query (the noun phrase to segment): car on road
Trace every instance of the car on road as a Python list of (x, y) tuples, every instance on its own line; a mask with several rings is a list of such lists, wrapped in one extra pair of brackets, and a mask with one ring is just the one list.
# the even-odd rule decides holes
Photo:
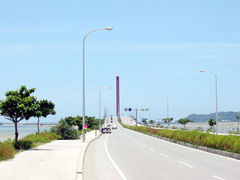
[(112, 128), (113, 129), (117, 129), (117, 125), (113, 125)]
[(110, 133), (111, 135), (111, 128), (107, 127), (103, 128), (102, 129), (102, 134), (106, 134)]

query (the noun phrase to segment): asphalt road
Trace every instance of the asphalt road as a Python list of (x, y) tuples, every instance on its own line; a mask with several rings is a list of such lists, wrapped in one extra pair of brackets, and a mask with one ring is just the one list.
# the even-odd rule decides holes
[(240, 161), (226, 157), (221, 156), (190, 148), (165, 141), (123, 128), (118, 125), (118, 129), (112, 131), (112, 134), (107, 135), (105, 134), (90, 144), (86, 153), (84, 167), (84, 179), (89, 180), (93, 179), (116, 180), (120, 179), (139, 180), (143, 179), (146, 180), (156, 180), (160, 179), (167, 180), (179, 180), (183, 179), (206, 180), (210, 179), (215, 180), (240, 180)]

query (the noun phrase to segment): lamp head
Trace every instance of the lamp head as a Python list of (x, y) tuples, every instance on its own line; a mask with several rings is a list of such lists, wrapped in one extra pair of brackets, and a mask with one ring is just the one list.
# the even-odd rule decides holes
[(110, 27), (105, 27), (104, 29), (108, 31), (110, 31), (114, 28)]

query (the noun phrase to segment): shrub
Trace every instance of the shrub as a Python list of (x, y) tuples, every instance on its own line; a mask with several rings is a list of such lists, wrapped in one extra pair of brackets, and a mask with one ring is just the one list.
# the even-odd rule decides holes
[(51, 133), (54, 133), (62, 137), (60, 138), (62, 139), (77, 139), (79, 138), (79, 134), (78, 131), (71, 126), (63, 119), (61, 120), (60, 120), (58, 124), (54, 127), (53, 126), (50, 130)]
[(0, 161), (3, 160), (9, 159), (14, 157), (15, 151), (14, 147), (11, 141), (10, 140), (6, 140), (8, 141), (0, 142)]
[(28, 135), (23, 139), (31, 141), (34, 143), (48, 143), (52, 141), (52, 140), (56, 140), (61, 138), (62, 137), (54, 133), (46, 132), (42, 132), (38, 134), (32, 134)]
[(14, 142), (14, 145), (15, 149), (22, 149), (27, 150), (31, 148), (32, 148), (33, 144), (33, 142), (29, 140), (21, 139), (16, 142)]

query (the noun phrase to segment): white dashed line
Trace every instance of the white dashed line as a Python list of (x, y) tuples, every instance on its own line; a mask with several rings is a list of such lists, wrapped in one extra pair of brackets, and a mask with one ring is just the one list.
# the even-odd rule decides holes
[(127, 179), (120, 169), (114, 161), (110, 155), (107, 147), (108, 134), (105, 141), (105, 147), (106, 153), (108, 157), (117, 171), (120, 175), (123, 180), (127, 180)]
[(224, 180), (224, 179), (218, 176), (215, 175), (211, 176), (219, 180)]
[(181, 164), (182, 164), (190, 168), (194, 168), (194, 167), (184, 162), (180, 161), (177, 162)]
[(159, 153), (160, 155), (166, 158), (168, 158), (168, 156), (162, 153)]

